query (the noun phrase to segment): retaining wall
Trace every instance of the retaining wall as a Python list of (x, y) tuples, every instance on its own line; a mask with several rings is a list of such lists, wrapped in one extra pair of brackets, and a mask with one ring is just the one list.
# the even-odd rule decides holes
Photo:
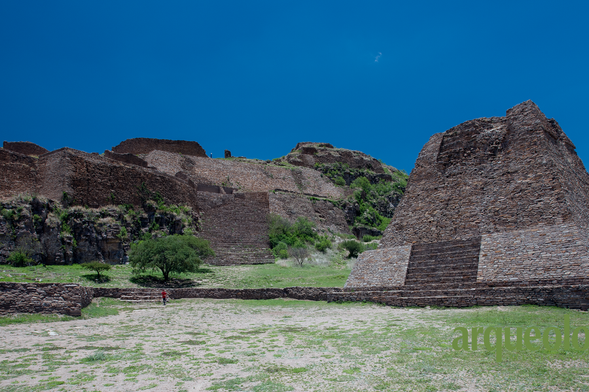
[(82, 308), (90, 304), (93, 297), (93, 289), (80, 286), (76, 284), (44, 283), (16, 283), (0, 282), (0, 316), (21, 313), (62, 314), (73, 316), (80, 316)]

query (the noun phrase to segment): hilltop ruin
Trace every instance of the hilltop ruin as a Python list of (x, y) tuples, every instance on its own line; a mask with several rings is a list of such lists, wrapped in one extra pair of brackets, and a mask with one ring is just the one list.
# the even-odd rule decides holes
[[(30, 142), (6, 142), (0, 152), (0, 199), (26, 195), (49, 199), (34, 201), (33, 206), (22, 202), (0, 204), (0, 209), (9, 218), (0, 215), (0, 263), (23, 241), (31, 236), (46, 248), (39, 255), (45, 263), (68, 263), (86, 261), (89, 257), (114, 263), (124, 262), (131, 238), (136, 238), (142, 232), (156, 227), (164, 233), (181, 233), (186, 229), (210, 241), (217, 256), (209, 262), (219, 265), (269, 263), (275, 260), (269, 248), (267, 216), (274, 212), (291, 221), (303, 216), (314, 222), (320, 230), (350, 234), (349, 226), (358, 212), (349, 187), (335, 184), (333, 180), (316, 168), (292, 165), (285, 160), (265, 161), (244, 158), (214, 159), (208, 158), (205, 151), (197, 142), (138, 138), (126, 140), (102, 154), (84, 152), (65, 147), (51, 152)], [(320, 142), (326, 156), (341, 157), (347, 169), (349, 162), (367, 162), (372, 169), (342, 170), (347, 179), (354, 175), (366, 174), (373, 181), (393, 181), (391, 174), (387, 174), (382, 164), (363, 153), (334, 148)], [(391, 213), (401, 196), (396, 192), (391, 201), (383, 199), (383, 213)], [(183, 218), (171, 215), (165, 205), (190, 207)], [(100, 227), (91, 220), (98, 216), (104, 224)], [(65, 211), (61, 209), (76, 206), (82, 209)], [(315, 143), (304, 143), (305, 148), (314, 148)]]

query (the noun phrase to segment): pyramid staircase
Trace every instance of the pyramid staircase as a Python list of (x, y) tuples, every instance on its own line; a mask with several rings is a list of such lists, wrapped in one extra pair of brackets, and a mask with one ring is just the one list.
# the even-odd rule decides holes
[(479, 257), (481, 241), (481, 237), (476, 237), (471, 239), (440, 242), (428, 244), (419, 244), (413, 245), (408, 265), (405, 282), (405, 286), (427, 286), (441, 284), (451, 286), (472, 283), (476, 283)]

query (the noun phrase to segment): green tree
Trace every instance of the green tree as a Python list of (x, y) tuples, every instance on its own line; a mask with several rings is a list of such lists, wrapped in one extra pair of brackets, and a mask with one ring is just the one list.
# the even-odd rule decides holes
[(348, 259), (349, 258), (358, 257), (359, 253), (362, 253), (365, 249), (365, 248), (362, 243), (358, 242), (355, 240), (347, 240), (342, 243), (342, 247), (345, 249), (349, 251)]
[(146, 239), (137, 243), (132, 245), (129, 255), (129, 261), (133, 269), (134, 273), (139, 273), (149, 270), (160, 270), (163, 275), (164, 281), (168, 281), (170, 273), (196, 272), (204, 259), (210, 256), (214, 256), (214, 253), (210, 246), (208, 241), (191, 235), (172, 235), (153, 239)]
[(110, 270), (113, 267), (109, 264), (108, 264), (98, 261), (91, 261), (93, 262), (89, 262), (81, 264), (81, 267), (96, 272), (97, 275), (97, 279), (99, 280), (101, 279), (100, 274), (101, 272)]

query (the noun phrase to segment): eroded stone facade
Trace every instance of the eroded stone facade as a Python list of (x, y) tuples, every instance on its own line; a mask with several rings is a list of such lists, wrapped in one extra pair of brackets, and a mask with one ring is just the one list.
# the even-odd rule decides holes
[[(471, 285), (479, 297), (467, 293), (459, 294), (472, 299), (457, 303), (484, 304), (486, 295), (501, 296), (501, 290), (482, 289), (482, 285), (506, 282), (530, 286), (532, 281), (544, 281), (543, 285), (552, 285), (571, 279), (586, 279), (589, 271), (589, 240), (586, 233), (589, 222), (589, 177), (571, 142), (555, 120), (546, 118), (533, 102), (528, 101), (508, 110), (505, 117), (482, 118), (465, 122), (443, 133), (433, 135), (420, 153), (410, 177), (406, 191), (380, 244), (378, 259), (383, 260), (398, 254), (402, 247), (411, 246), (411, 279), (398, 279), (403, 273), (404, 266), (373, 271), (369, 267), (377, 256), (372, 252), (361, 256), (355, 266), (346, 287), (367, 287), (360, 282), (369, 281), (376, 287), (392, 286), (388, 283), (395, 278), (399, 287), (439, 286), (448, 288)], [(404, 304), (452, 304), (450, 299), (436, 301), (423, 291), (419, 300), (409, 299)], [(545, 290), (513, 289), (505, 290), (518, 293), (513, 303), (522, 303), (522, 293), (537, 296)], [(435, 268), (440, 263), (444, 264), (444, 268)], [(497, 298), (489, 302), (501, 303)], [(448, 260), (456, 260), (447, 266)]]

